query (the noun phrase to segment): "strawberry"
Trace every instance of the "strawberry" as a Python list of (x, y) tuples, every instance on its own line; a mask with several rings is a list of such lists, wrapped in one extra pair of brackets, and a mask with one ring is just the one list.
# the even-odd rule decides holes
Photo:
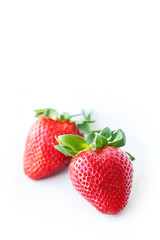
[(135, 159), (128, 153), (118, 148), (125, 145), (125, 136), (123, 130), (111, 131), (108, 127), (100, 131), (91, 132), (86, 139), (86, 140), (79, 136), (70, 135), (63, 135), (58, 137), (59, 145), (54, 147), (68, 156), (74, 156), (69, 166), (69, 170), (70, 178), (74, 187), (79, 193), (102, 213), (112, 214), (116, 214), (122, 210), (126, 206), (131, 191), (133, 176), (133, 170), (132, 161), (130, 161)]
[(43, 178), (48, 176), (69, 165), (71, 158), (70, 156), (66, 156), (55, 149), (54, 147), (57, 143), (56, 137), (63, 134), (71, 134), (78, 135), (84, 137), (82, 131), (86, 133), (89, 129), (88, 123), (93, 122), (89, 120), (90, 115), (86, 116), (84, 120), (77, 122), (71, 122), (71, 118), (75, 116), (71, 116), (67, 113), (59, 114), (53, 109), (41, 109), (36, 111), (36, 117), (38, 117), (37, 121), (33, 125), (30, 130), (27, 138), (26, 143), (24, 154), (24, 171), (27, 176), (35, 180)]

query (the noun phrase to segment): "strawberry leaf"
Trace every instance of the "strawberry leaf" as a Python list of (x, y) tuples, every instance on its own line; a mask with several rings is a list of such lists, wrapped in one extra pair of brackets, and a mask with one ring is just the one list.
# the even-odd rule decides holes
[(108, 142), (106, 138), (100, 134), (99, 133), (95, 133), (95, 136), (94, 141), (91, 146), (92, 146), (92, 149), (96, 150), (104, 147), (108, 145)]
[(68, 119), (70, 122), (71, 118), (72, 118), (82, 115), (82, 113), (78, 114), (72, 115), (68, 115), (67, 117), (67, 121)]
[(63, 146), (63, 148), (67, 154), (68, 155), (73, 157), (77, 155), (79, 152), (75, 151), (72, 149), (66, 146)]
[(49, 117), (54, 118), (52, 119), (57, 119), (63, 121), (71, 121), (71, 118), (76, 117), (82, 115), (82, 113), (74, 115), (70, 115), (69, 113), (65, 112), (64, 112), (61, 114), (59, 114), (55, 109), (49, 108), (45, 108), (47, 109), (41, 109), (35, 110), (36, 115), (34, 116), (37, 117), (44, 116), (48, 118)]
[(120, 129), (119, 129), (115, 131), (112, 131), (110, 139), (108, 141), (108, 145), (110, 146), (119, 147), (117, 148), (124, 146), (126, 142), (126, 138), (124, 132)]
[(101, 130), (100, 134), (105, 137), (108, 138), (111, 136), (111, 132), (110, 128), (107, 127), (105, 128), (102, 130)]
[[(54, 147), (61, 152), (66, 155), (75, 156), (81, 152), (81, 151), (88, 150), (96, 150), (109, 146), (117, 147), (118, 148), (124, 146), (126, 142), (126, 138), (124, 132), (120, 129), (119, 129), (115, 131), (111, 131), (110, 128), (107, 127), (102, 130), (92, 131), (87, 130), (89, 133), (85, 141), (85, 139), (79, 136), (70, 134), (64, 135), (59, 136), (57, 140), (60, 145)], [(126, 153), (128, 154), (132, 161), (136, 159), (132, 156), (132, 155), (127, 152)]]
[(65, 146), (70, 148), (71, 149), (75, 152), (77, 152), (81, 151), (85, 149), (90, 149), (88, 145), (88, 144), (85, 139), (79, 136), (74, 135), (70, 134), (66, 134), (68, 135), (62, 135), (58, 137), (58, 141), (61, 146), (65, 147)]
[(84, 123), (80, 124), (77, 124), (77, 126), (80, 131), (81, 132), (87, 135), (90, 133), (90, 128), (88, 124), (89, 123)]
[(87, 135), (91, 132), (89, 124), (92, 123), (96, 122), (94, 121), (92, 121), (91, 118), (91, 111), (87, 116), (86, 113), (83, 111), (82, 110), (83, 119), (75, 121), (75, 123), (78, 127), (80, 131), (86, 135)]
[(129, 156), (131, 159), (131, 161), (134, 161), (135, 160), (135, 156), (134, 158), (130, 153), (126, 152)]
[(86, 142), (87, 141), (89, 146), (93, 143), (95, 136), (95, 132), (90, 132), (86, 138)]
[(76, 121), (77, 125), (79, 124), (80, 125), (84, 123), (94, 123), (96, 121), (86, 120), (82, 120), (80, 121)]
[(54, 147), (60, 152), (67, 156), (68, 156), (67, 152), (65, 151), (63, 147), (59, 145), (55, 145)]
[(49, 117), (54, 116), (58, 118), (59, 118), (60, 115), (58, 113), (55, 109), (48, 108), (46, 109), (41, 109), (35, 110), (36, 115), (34, 116), (37, 117), (44, 116), (48, 118)]
[(87, 115), (84, 110), (82, 110), (82, 114), (85, 120), (91, 120), (91, 116), (92, 112), (91, 112)]
[(65, 155), (68, 156), (73, 156), (73, 157), (79, 153), (79, 152), (74, 151), (70, 148), (66, 146), (57, 145), (53, 146), (59, 151)]

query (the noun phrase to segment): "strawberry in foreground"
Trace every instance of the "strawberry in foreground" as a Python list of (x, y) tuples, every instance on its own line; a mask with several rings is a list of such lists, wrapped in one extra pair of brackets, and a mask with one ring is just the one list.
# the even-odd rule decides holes
[(94, 122), (90, 120), (90, 114), (81, 121), (77, 122), (72, 122), (70, 119), (78, 115), (69, 116), (71, 115), (64, 113), (60, 115), (56, 110), (52, 109), (41, 109), (36, 111), (36, 116), (38, 119), (33, 125), (30, 130), (27, 138), (26, 143), (24, 155), (24, 171), (27, 176), (35, 180), (43, 178), (48, 176), (69, 165), (71, 158), (70, 156), (66, 156), (55, 149), (54, 147), (57, 143), (56, 137), (63, 134), (71, 134), (78, 135), (84, 138), (84, 134), (81, 132), (88, 133), (89, 131), (89, 123)]
[(58, 139), (59, 145), (54, 147), (68, 156), (74, 156), (69, 166), (70, 178), (74, 187), (79, 193), (102, 213), (112, 214), (116, 214), (122, 210), (126, 206), (131, 191), (133, 176), (133, 171), (132, 160), (135, 160), (129, 153), (122, 151), (119, 147), (125, 146), (125, 136), (123, 130), (111, 131), (108, 127), (100, 131), (91, 132), (86, 139), (81, 138), (80, 136), (68, 135), (59, 136)]

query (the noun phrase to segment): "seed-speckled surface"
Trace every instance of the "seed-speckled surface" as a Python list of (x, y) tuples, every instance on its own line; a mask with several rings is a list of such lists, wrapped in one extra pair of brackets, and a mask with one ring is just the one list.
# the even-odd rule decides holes
[(84, 151), (72, 159), (69, 168), (70, 178), (74, 187), (79, 193), (102, 213), (112, 214), (116, 214), (123, 209), (126, 205), (131, 191), (133, 176), (133, 168), (131, 160), (129, 156), (125, 152), (120, 149), (113, 147), (105, 147), (104, 149)]
[(46, 177), (63, 168), (67, 166), (71, 162), (71, 157), (65, 156), (53, 147), (58, 144), (57, 139), (56, 141), (55, 136), (57, 137), (64, 134), (73, 134), (83, 136), (79, 131), (75, 124), (67, 121), (65, 122), (54, 120), (43, 116), (38, 118), (38, 120), (34, 123), (29, 132), (26, 142), (25, 150), (24, 155), (24, 170), (25, 174), (29, 176), (32, 179), (38, 179)]

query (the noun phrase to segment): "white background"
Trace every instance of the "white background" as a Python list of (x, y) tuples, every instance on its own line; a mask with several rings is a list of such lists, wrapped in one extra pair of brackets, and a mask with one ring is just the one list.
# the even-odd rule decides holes
[[(12, 239), (35, 239), (107, 239), (111, 240), (120, 239), (159, 239), (159, 216), (160, 212), (159, 175), (160, 164), (159, 145), (160, 119), (159, 110), (160, 53), (160, 8), (159, 1), (136, 0), (132, 1), (105, 1), (71, 0), (65, 1), (17, 0), (13, 1), (1, 0), (0, 5), (0, 125), (0, 170), (0, 215), (1, 223), (0, 238), (5, 240)], [(134, 164), (134, 182), (128, 205), (122, 212), (115, 216), (104, 215), (99, 212), (79, 195), (74, 189), (70, 181), (67, 169), (47, 179), (39, 181), (32, 181), (23, 174), (23, 154), (26, 137), (29, 129), (35, 120), (33, 110), (44, 107), (53, 107), (60, 111), (67, 111), (73, 114), (79, 113), (81, 109), (93, 110), (93, 117), (98, 121), (93, 127), (99, 129), (109, 125), (112, 129), (121, 128), (125, 131), (127, 138), (127, 144), (125, 148), (137, 158)]]

